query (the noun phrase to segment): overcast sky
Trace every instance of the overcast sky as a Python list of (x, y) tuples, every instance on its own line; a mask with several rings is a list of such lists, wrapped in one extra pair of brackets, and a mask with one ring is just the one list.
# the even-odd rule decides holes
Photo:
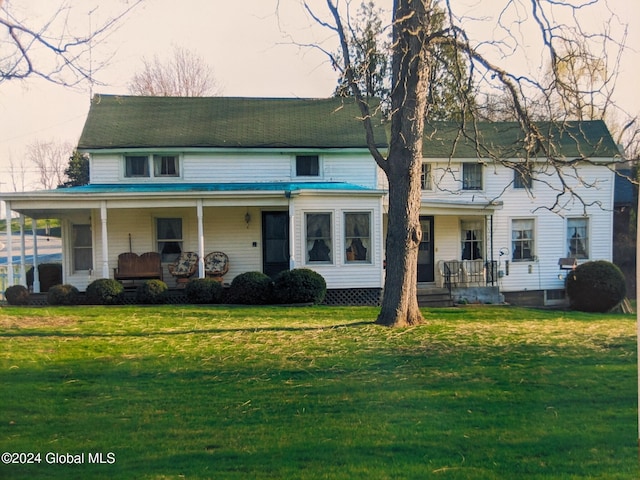
[[(93, 86), (94, 93), (127, 93), (126, 85), (135, 71), (139, 70), (140, 60), (158, 55), (164, 61), (176, 44), (198, 53), (211, 67), (224, 95), (231, 96), (304, 97), (328, 97), (335, 88), (337, 76), (328, 63), (325, 56), (317, 50), (296, 46), (294, 42), (325, 42), (329, 37), (327, 31), (313, 27), (312, 22), (302, 11), (298, 0), (246, 0), (231, 2), (224, 0), (148, 0), (132, 12), (118, 30), (94, 50), (95, 64), (110, 55), (111, 59), (106, 68), (96, 74), (102, 84)], [(11, 158), (17, 165), (25, 157), (26, 147), (36, 141), (77, 142), (89, 107), (90, 89), (87, 84), (78, 89), (67, 89), (38, 80), (23, 82), (5, 82), (0, 85), (0, 190), (13, 190), (7, 169)], [(640, 53), (636, 50), (628, 50), (625, 55), (616, 91), (619, 102), (632, 114), (640, 114), (640, 95), (636, 92), (640, 70)], [(72, 20), (80, 33), (103, 21), (117, 9), (126, 7), (127, 0), (111, 0), (107, 2), (80, 0), (66, 0), (73, 9)], [(608, 0), (607, 7), (619, 15), (620, 20), (629, 24), (628, 47), (640, 48), (640, 3), (636, 0)], [(488, 28), (489, 22), (478, 21), (493, 7), (503, 6), (506, 0), (452, 0), (453, 6), (466, 4), (478, 28)], [(21, 7), (28, 18), (35, 18), (33, 11), (45, 15), (46, 7), (60, 3), (50, 0), (4, 0)], [(375, 0), (379, 5), (390, 8), (392, 0)], [(313, 0), (320, 10), (325, 2), (321, 0)], [(592, 20), (604, 18), (593, 14)], [(87, 14), (98, 5), (91, 15)]]

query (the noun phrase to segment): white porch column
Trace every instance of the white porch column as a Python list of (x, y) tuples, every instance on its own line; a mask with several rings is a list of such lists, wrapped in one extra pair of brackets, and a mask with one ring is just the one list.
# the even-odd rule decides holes
[(108, 256), (109, 252), (108, 245), (107, 213), (107, 205), (106, 201), (102, 201), (101, 204), (100, 216), (101, 222), (102, 256), (102, 278), (109, 278), (109, 267)]
[(290, 269), (296, 269), (296, 262), (295, 249), (296, 245), (295, 236), (295, 209), (293, 204), (289, 199), (289, 250), (290, 254), (289, 265)]
[(26, 250), (25, 233), (25, 220), (24, 216), (20, 213), (20, 243), (21, 247), (20, 260), (20, 278), (19, 283), (22, 285), (27, 285), (26, 273), (26, 269), (25, 262), (26, 264), (25, 254)]
[(12, 238), (11, 223), (11, 209), (9, 201), (5, 201), (6, 211), (6, 238), (7, 260), (7, 276), (8, 286), (14, 285), (13, 258)]
[(204, 258), (205, 254), (204, 249), (204, 238), (203, 215), (203, 200), (198, 198), (197, 203), (197, 212), (198, 234), (198, 253), (199, 257), (198, 264), (198, 278), (205, 278), (205, 271)]
[(33, 257), (32, 261), (33, 269), (33, 293), (41, 293), (40, 284), (38, 268), (38, 261), (37, 238), (37, 220), (32, 218), (32, 225), (33, 247)]

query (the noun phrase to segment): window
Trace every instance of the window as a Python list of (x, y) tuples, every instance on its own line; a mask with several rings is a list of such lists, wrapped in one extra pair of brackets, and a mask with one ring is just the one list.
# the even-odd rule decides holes
[(90, 225), (72, 225), (72, 229), (73, 271), (84, 271), (91, 270), (93, 267), (92, 259), (93, 255), (92, 248), (92, 237)]
[(300, 155), (296, 157), (296, 176), (311, 176), (315, 177), (319, 176), (319, 157), (316, 155)]
[(331, 229), (332, 217), (330, 213), (306, 213), (306, 241), (307, 263), (332, 263), (333, 250)]
[(427, 163), (422, 163), (421, 178), (421, 190), (432, 190), (431, 166), (431, 165)]
[(519, 261), (530, 261), (534, 259), (534, 219), (518, 219), (516, 220), (512, 220), (512, 251), (513, 253), (512, 260), (516, 262)]
[(154, 177), (174, 177), (179, 176), (178, 161), (177, 156), (163, 155), (154, 155), (153, 159), (154, 165)]
[(589, 240), (588, 237), (588, 218), (569, 218), (567, 221), (567, 238), (568, 250), (567, 257), (584, 259), (589, 258), (588, 251)]
[(171, 262), (175, 260), (182, 251), (183, 240), (182, 235), (182, 218), (157, 218), (156, 223), (157, 251), (161, 254), (162, 262)]
[(482, 190), (483, 187), (482, 182), (482, 165), (478, 163), (464, 163), (462, 167), (463, 167), (463, 190)]
[(514, 169), (514, 185), (513, 183), (515, 189), (532, 189), (532, 174), (529, 168), (525, 166), (520, 166)]
[(371, 262), (370, 212), (359, 212), (357, 213), (345, 213), (345, 234), (346, 256), (346, 262)]
[(462, 260), (474, 260), (483, 258), (483, 221), (461, 221), (462, 256)]
[(149, 169), (148, 158), (145, 154), (145, 156), (125, 156), (125, 177), (149, 177)]

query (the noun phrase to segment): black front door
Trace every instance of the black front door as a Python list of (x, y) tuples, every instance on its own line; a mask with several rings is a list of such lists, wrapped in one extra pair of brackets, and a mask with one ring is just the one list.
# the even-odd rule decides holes
[(432, 216), (421, 216), (420, 221), (422, 232), (422, 239), (419, 246), (417, 266), (417, 282), (434, 282), (434, 249), (433, 240), (434, 228), (433, 226), (434, 220)]
[(289, 217), (288, 212), (263, 212), (262, 217), (263, 255), (263, 272), (272, 278), (280, 272), (289, 269), (289, 259), (290, 255), (289, 248)]

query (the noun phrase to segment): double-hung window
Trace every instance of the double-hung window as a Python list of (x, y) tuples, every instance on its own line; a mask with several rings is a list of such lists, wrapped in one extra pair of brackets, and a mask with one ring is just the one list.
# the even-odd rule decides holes
[(91, 226), (83, 224), (74, 224), (72, 226), (73, 272), (91, 270), (93, 267), (93, 261), (92, 241)]
[(514, 180), (513, 185), (514, 189), (525, 189), (530, 190), (532, 187), (532, 175), (531, 171), (528, 167), (524, 166), (519, 166), (513, 170), (514, 174)]
[(333, 257), (332, 220), (332, 213), (308, 213), (305, 215), (306, 221), (306, 241), (307, 263), (313, 264), (320, 263), (333, 263)]
[(534, 251), (535, 225), (533, 219), (514, 219), (512, 222), (512, 259), (514, 262), (523, 261), (529, 261), (534, 260)]
[(474, 260), (483, 258), (483, 221), (461, 221), (462, 256), (462, 260)]
[(572, 258), (585, 259), (589, 258), (589, 229), (588, 218), (569, 218), (567, 221), (567, 256)]
[(355, 262), (371, 262), (371, 214), (368, 212), (350, 212), (344, 214), (346, 255), (346, 263)]
[(182, 218), (156, 218), (156, 231), (157, 251), (161, 254), (162, 262), (171, 262), (175, 260), (182, 251), (183, 245)]
[(432, 184), (431, 168), (431, 164), (427, 163), (422, 163), (421, 176), (421, 190), (426, 190), (428, 191), (433, 189)]
[(463, 190), (483, 190), (483, 171), (482, 164), (478, 163), (462, 163), (462, 170)]

